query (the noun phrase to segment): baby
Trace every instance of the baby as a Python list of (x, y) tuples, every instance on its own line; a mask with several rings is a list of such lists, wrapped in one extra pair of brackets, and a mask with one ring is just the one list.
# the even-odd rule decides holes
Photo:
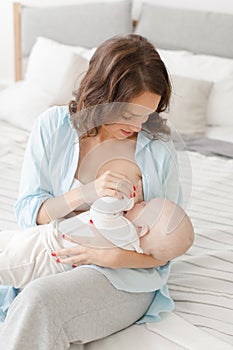
[[(90, 246), (101, 246), (103, 249), (103, 236), (106, 240), (105, 248), (114, 245), (124, 249), (133, 250), (150, 255), (159, 260), (168, 261), (178, 256), (183, 254), (191, 247), (194, 237), (193, 227), (189, 218), (182, 208), (176, 204), (164, 198), (157, 198), (153, 199), (148, 202), (143, 201), (134, 205), (134, 200), (124, 197), (123, 201), (111, 197), (102, 197), (94, 202), (89, 211), (67, 220), (64, 220), (58, 223), (58, 229), (67, 238), (72, 242)], [(99, 236), (94, 235), (87, 223), (93, 223), (99, 234)], [(67, 247), (74, 243), (64, 243)], [(108, 246), (107, 241), (113, 243)]]
[[(147, 203), (143, 202), (134, 205), (133, 199), (125, 198), (120, 200), (109, 197), (102, 197), (93, 203), (89, 211), (65, 220), (54, 221), (47, 225), (43, 225), (43, 230), (37, 226), (26, 230), (9, 232), (9, 239), (3, 237), (0, 249), (0, 284), (8, 284), (21, 289), (32, 280), (44, 276), (70, 270), (71, 266), (63, 264), (58, 264), (52, 255), (53, 251), (79, 244), (105, 248), (117, 246), (123, 249), (133, 250), (150, 255), (162, 261), (168, 261), (186, 252), (192, 246), (194, 235), (192, 225), (189, 218), (179, 206), (168, 200), (161, 198), (153, 199)], [(63, 238), (68, 238), (70, 242)]]

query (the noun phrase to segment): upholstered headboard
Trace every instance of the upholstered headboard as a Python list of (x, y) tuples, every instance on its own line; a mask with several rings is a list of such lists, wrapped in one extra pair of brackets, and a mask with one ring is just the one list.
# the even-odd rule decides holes
[(95, 47), (108, 38), (117, 34), (125, 34), (132, 31), (131, 4), (131, 0), (117, 0), (109, 2), (100, 0), (100, 2), (92, 2), (82, 3), (74, 5), (45, 7), (32, 7), (21, 5), (17, 3), (14, 4), (15, 43), (15, 62), (16, 80), (20, 80), (22, 75), (21, 68), (22, 59), (27, 57), (37, 37), (42, 36), (52, 39), (64, 44), (79, 46), (90, 48)]
[[(14, 4), (15, 36), (15, 61), (16, 81), (22, 78), (21, 68), (21, 59), (27, 57), (37, 36), (43, 36), (65, 44), (71, 45), (82, 46), (89, 48), (96, 46), (109, 37), (118, 34), (124, 34), (133, 31), (132, 20), (132, 1), (128, 0), (101, 1), (92, 3), (90, 2), (73, 5), (50, 7), (31, 7)], [(145, 2), (142, 6), (140, 14), (135, 28), (135, 32), (145, 36), (159, 48), (173, 50), (187, 50), (197, 54), (202, 54), (213, 55), (224, 57), (233, 58), (233, 14), (226, 14), (213, 12), (167, 7), (161, 7), (149, 2)]]

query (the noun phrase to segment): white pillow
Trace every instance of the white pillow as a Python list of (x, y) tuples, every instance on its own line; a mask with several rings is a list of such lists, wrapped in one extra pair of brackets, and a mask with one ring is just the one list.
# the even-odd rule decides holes
[(167, 117), (175, 129), (179, 132), (183, 134), (193, 134), (200, 135), (205, 133), (206, 127), (206, 111), (208, 99), (212, 86), (212, 82), (201, 80), (184, 77), (180, 76), (173, 75), (171, 76), (172, 86), (172, 93), (171, 102), (169, 110), (166, 116), (166, 112), (163, 116)]
[(53, 96), (46, 91), (45, 91), (32, 82), (20, 81), (5, 89), (0, 92), (0, 119), (4, 120), (19, 127), (30, 131), (35, 119), (35, 118), (45, 110), (51, 105), (53, 100)]
[(30, 131), (36, 117), (49, 107), (57, 104), (61, 105), (66, 104), (71, 100), (73, 90), (77, 89), (81, 79), (88, 67), (88, 61), (95, 49), (90, 50), (80, 47), (75, 47), (63, 45), (49, 39), (39, 37), (32, 49), (29, 59), (25, 80), (15, 83), (4, 90), (0, 92), (0, 119), (5, 120), (12, 124)]
[(69, 102), (72, 97), (72, 91), (77, 88), (80, 81), (88, 67), (88, 60), (79, 54), (79, 50), (83, 51), (86, 49), (80, 48), (76, 48), (76, 54), (73, 47), (61, 44), (49, 39), (41, 37), (38, 37), (33, 47), (31, 52), (25, 77), (25, 80), (33, 83), (44, 90), (53, 95), (53, 104), (65, 104)]
[(233, 59), (223, 58), (214, 56), (200, 55), (195, 54), (185, 51), (166, 50), (158, 49), (160, 55), (167, 67), (170, 74), (172, 74), (189, 77), (191, 78), (205, 80), (214, 82), (213, 88), (212, 88), (207, 105), (207, 121), (208, 125), (212, 125), (233, 126)]

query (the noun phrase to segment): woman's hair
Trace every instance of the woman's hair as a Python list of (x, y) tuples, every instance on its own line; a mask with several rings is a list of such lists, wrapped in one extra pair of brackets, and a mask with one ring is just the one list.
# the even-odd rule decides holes
[[(129, 102), (134, 98), (147, 91), (160, 95), (161, 97), (157, 110), (149, 118), (147, 122), (143, 124), (142, 129), (147, 133), (148, 137), (161, 137), (161, 134), (166, 135), (170, 134), (170, 130), (166, 123), (166, 119), (161, 118), (158, 113), (165, 111), (169, 104), (171, 92), (171, 86), (167, 70), (157, 51), (149, 41), (140, 35), (132, 34), (124, 36), (116, 36), (109, 39), (102, 43), (96, 50), (90, 61), (88, 69), (78, 88), (74, 93), (75, 99), (69, 103), (69, 108), (73, 124), (77, 129), (77, 123), (84, 125), (87, 113), (79, 112), (85, 110), (94, 111), (96, 106), (103, 104), (109, 105), (116, 102)], [(98, 134), (98, 128), (94, 127), (87, 129), (86, 135), (90, 136)], [(88, 121), (92, 118), (89, 114)], [(83, 115), (83, 121), (79, 120)]]

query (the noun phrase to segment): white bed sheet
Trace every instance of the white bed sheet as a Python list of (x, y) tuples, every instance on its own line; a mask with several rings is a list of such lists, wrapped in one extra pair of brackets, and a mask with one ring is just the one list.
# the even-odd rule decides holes
[[(209, 157), (193, 152), (187, 152), (193, 171), (192, 194), (188, 212), (194, 225), (196, 235), (193, 247), (183, 256), (176, 259), (172, 266), (169, 282), (170, 293), (175, 302), (175, 309), (173, 313), (165, 315), (160, 323), (141, 325), (135, 325), (104, 339), (85, 345), (71, 345), (70, 349), (75, 350), (81, 349), (90, 350), (118, 350), (121, 346), (125, 349), (147, 350), (178, 350), (182, 349), (197, 350), (203, 350), (209, 347), (213, 350), (233, 350), (233, 218), (232, 209), (233, 187), (233, 160), (216, 157)], [(17, 195), (22, 161), (25, 147), (29, 134), (24, 131), (4, 122), (0, 122), (0, 186), (1, 190), (0, 201), (0, 230), (17, 228), (12, 207)], [(178, 152), (179, 165), (184, 169), (187, 165), (187, 153)], [(182, 179), (185, 184), (186, 179)]]
[(17, 198), (21, 168), (26, 144), (28, 139), (29, 133), (24, 130), (18, 128), (6, 122), (0, 121), (0, 230), (10, 230), (14, 229), (18, 227), (15, 218), (13, 208), (14, 203)]

